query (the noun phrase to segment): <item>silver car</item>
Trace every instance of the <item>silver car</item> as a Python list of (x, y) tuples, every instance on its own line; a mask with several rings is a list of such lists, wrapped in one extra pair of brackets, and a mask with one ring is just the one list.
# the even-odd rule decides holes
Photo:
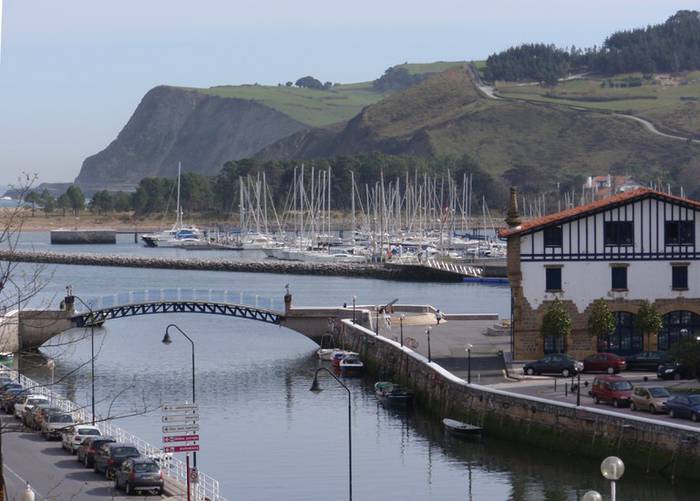
[(41, 435), (47, 440), (54, 438), (58, 439), (66, 429), (72, 427), (75, 423), (71, 414), (63, 412), (54, 412), (47, 415), (45, 420), (41, 423)]
[(91, 425), (75, 425), (62, 432), (62, 447), (74, 454), (75, 453), (87, 436), (100, 436), (101, 434), (100, 430), (96, 427)]
[(49, 403), (49, 398), (42, 395), (36, 395), (32, 394), (24, 397), (15, 404), (14, 411), (14, 416), (19, 419), (22, 419), (25, 408), (28, 407), (30, 408), (37, 404), (42, 403)]

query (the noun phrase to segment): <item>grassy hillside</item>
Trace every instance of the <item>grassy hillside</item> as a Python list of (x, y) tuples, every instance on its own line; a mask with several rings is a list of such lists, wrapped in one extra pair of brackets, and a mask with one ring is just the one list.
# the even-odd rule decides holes
[[(505, 96), (544, 102), (573, 105), (594, 110), (604, 110), (634, 114), (648, 119), (662, 127), (677, 131), (682, 135), (700, 134), (700, 71), (674, 75), (657, 75), (651, 79), (643, 80), (641, 74), (628, 74), (605, 78), (591, 77), (563, 82), (549, 89), (534, 83), (525, 85), (508, 82), (497, 82), (496, 87), (499, 93)], [(643, 85), (636, 87), (610, 87), (609, 82), (619, 85), (624, 83), (628, 78), (640, 80)]]

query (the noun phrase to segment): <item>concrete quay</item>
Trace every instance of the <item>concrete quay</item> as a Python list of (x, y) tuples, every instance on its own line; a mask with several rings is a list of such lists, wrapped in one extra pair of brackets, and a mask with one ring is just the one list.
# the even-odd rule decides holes
[(2, 250), (0, 254), (0, 260), (31, 263), (142, 268), (195, 270), (237, 272), (298, 274), (307, 275), (362, 277), (401, 281), (432, 282), (460, 282), (464, 279), (462, 274), (451, 271), (418, 266), (398, 266), (378, 264), (338, 263), (315, 263), (267, 260), (263, 261), (247, 261), (224, 259), (207, 259), (187, 258), (183, 259), (143, 256), (133, 256), (81, 253), (64, 253)]
[(359, 353), (369, 371), (381, 378), (398, 382), (415, 392), (418, 405), (440, 418), (451, 417), (482, 427), (486, 433), (517, 443), (526, 444), (541, 449), (555, 449), (572, 455), (573, 460), (578, 454), (600, 459), (608, 455), (621, 456), (629, 466), (643, 471), (659, 473), (669, 478), (683, 477), (691, 479), (700, 479), (700, 429), (689, 422), (662, 419), (646, 414), (614, 410), (610, 407), (586, 404), (579, 406), (570, 399), (552, 398), (552, 394), (539, 396), (527, 391), (515, 391), (516, 385), (501, 388), (474, 383), (470, 384), (435, 361), (429, 362), (425, 356), (382, 335), (378, 336), (371, 330), (343, 319), (341, 337), (343, 345)]

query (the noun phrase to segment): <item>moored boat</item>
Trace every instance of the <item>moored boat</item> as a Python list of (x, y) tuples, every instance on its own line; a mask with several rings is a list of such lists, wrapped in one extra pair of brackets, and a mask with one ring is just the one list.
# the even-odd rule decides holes
[(466, 423), (456, 420), (446, 418), (442, 420), (446, 431), (454, 436), (468, 438), (475, 437), (480, 437), (482, 432), (482, 428), (477, 426)]
[(330, 361), (334, 352), (338, 351), (335, 349), (331, 349), (321, 348), (316, 351), (316, 353), (319, 359), (326, 361)]
[(346, 356), (350, 356), (352, 355), (357, 356), (358, 354), (354, 352), (343, 350), (334, 350), (331, 355), (330, 360), (334, 367), (340, 367), (340, 363)]
[(357, 377), (361, 376), (363, 371), (364, 365), (357, 355), (346, 355), (340, 362), (340, 367), (341, 375), (345, 377)]
[(411, 405), (414, 394), (402, 388), (402, 387), (391, 382), (382, 381), (374, 384), (375, 395), (382, 404), (386, 406), (394, 406), (405, 407)]

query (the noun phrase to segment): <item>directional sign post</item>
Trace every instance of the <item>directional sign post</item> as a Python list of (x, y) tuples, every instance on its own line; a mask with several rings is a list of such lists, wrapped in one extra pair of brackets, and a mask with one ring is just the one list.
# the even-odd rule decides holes
[(167, 446), (163, 447), (163, 451), (168, 453), (185, 452), (194, 452), (199, 451), (199, 445), (181, 445), (179, 446)]
[(194, 452), (199, 450), (199, 414), (197, 404), (189, 403), (170, 403), (163, 405), (161, 420), (163, 424), (162, 429), (163, 435), (162, 440), (164, 444), (174, 444), (163, 447), (164, 452)]

